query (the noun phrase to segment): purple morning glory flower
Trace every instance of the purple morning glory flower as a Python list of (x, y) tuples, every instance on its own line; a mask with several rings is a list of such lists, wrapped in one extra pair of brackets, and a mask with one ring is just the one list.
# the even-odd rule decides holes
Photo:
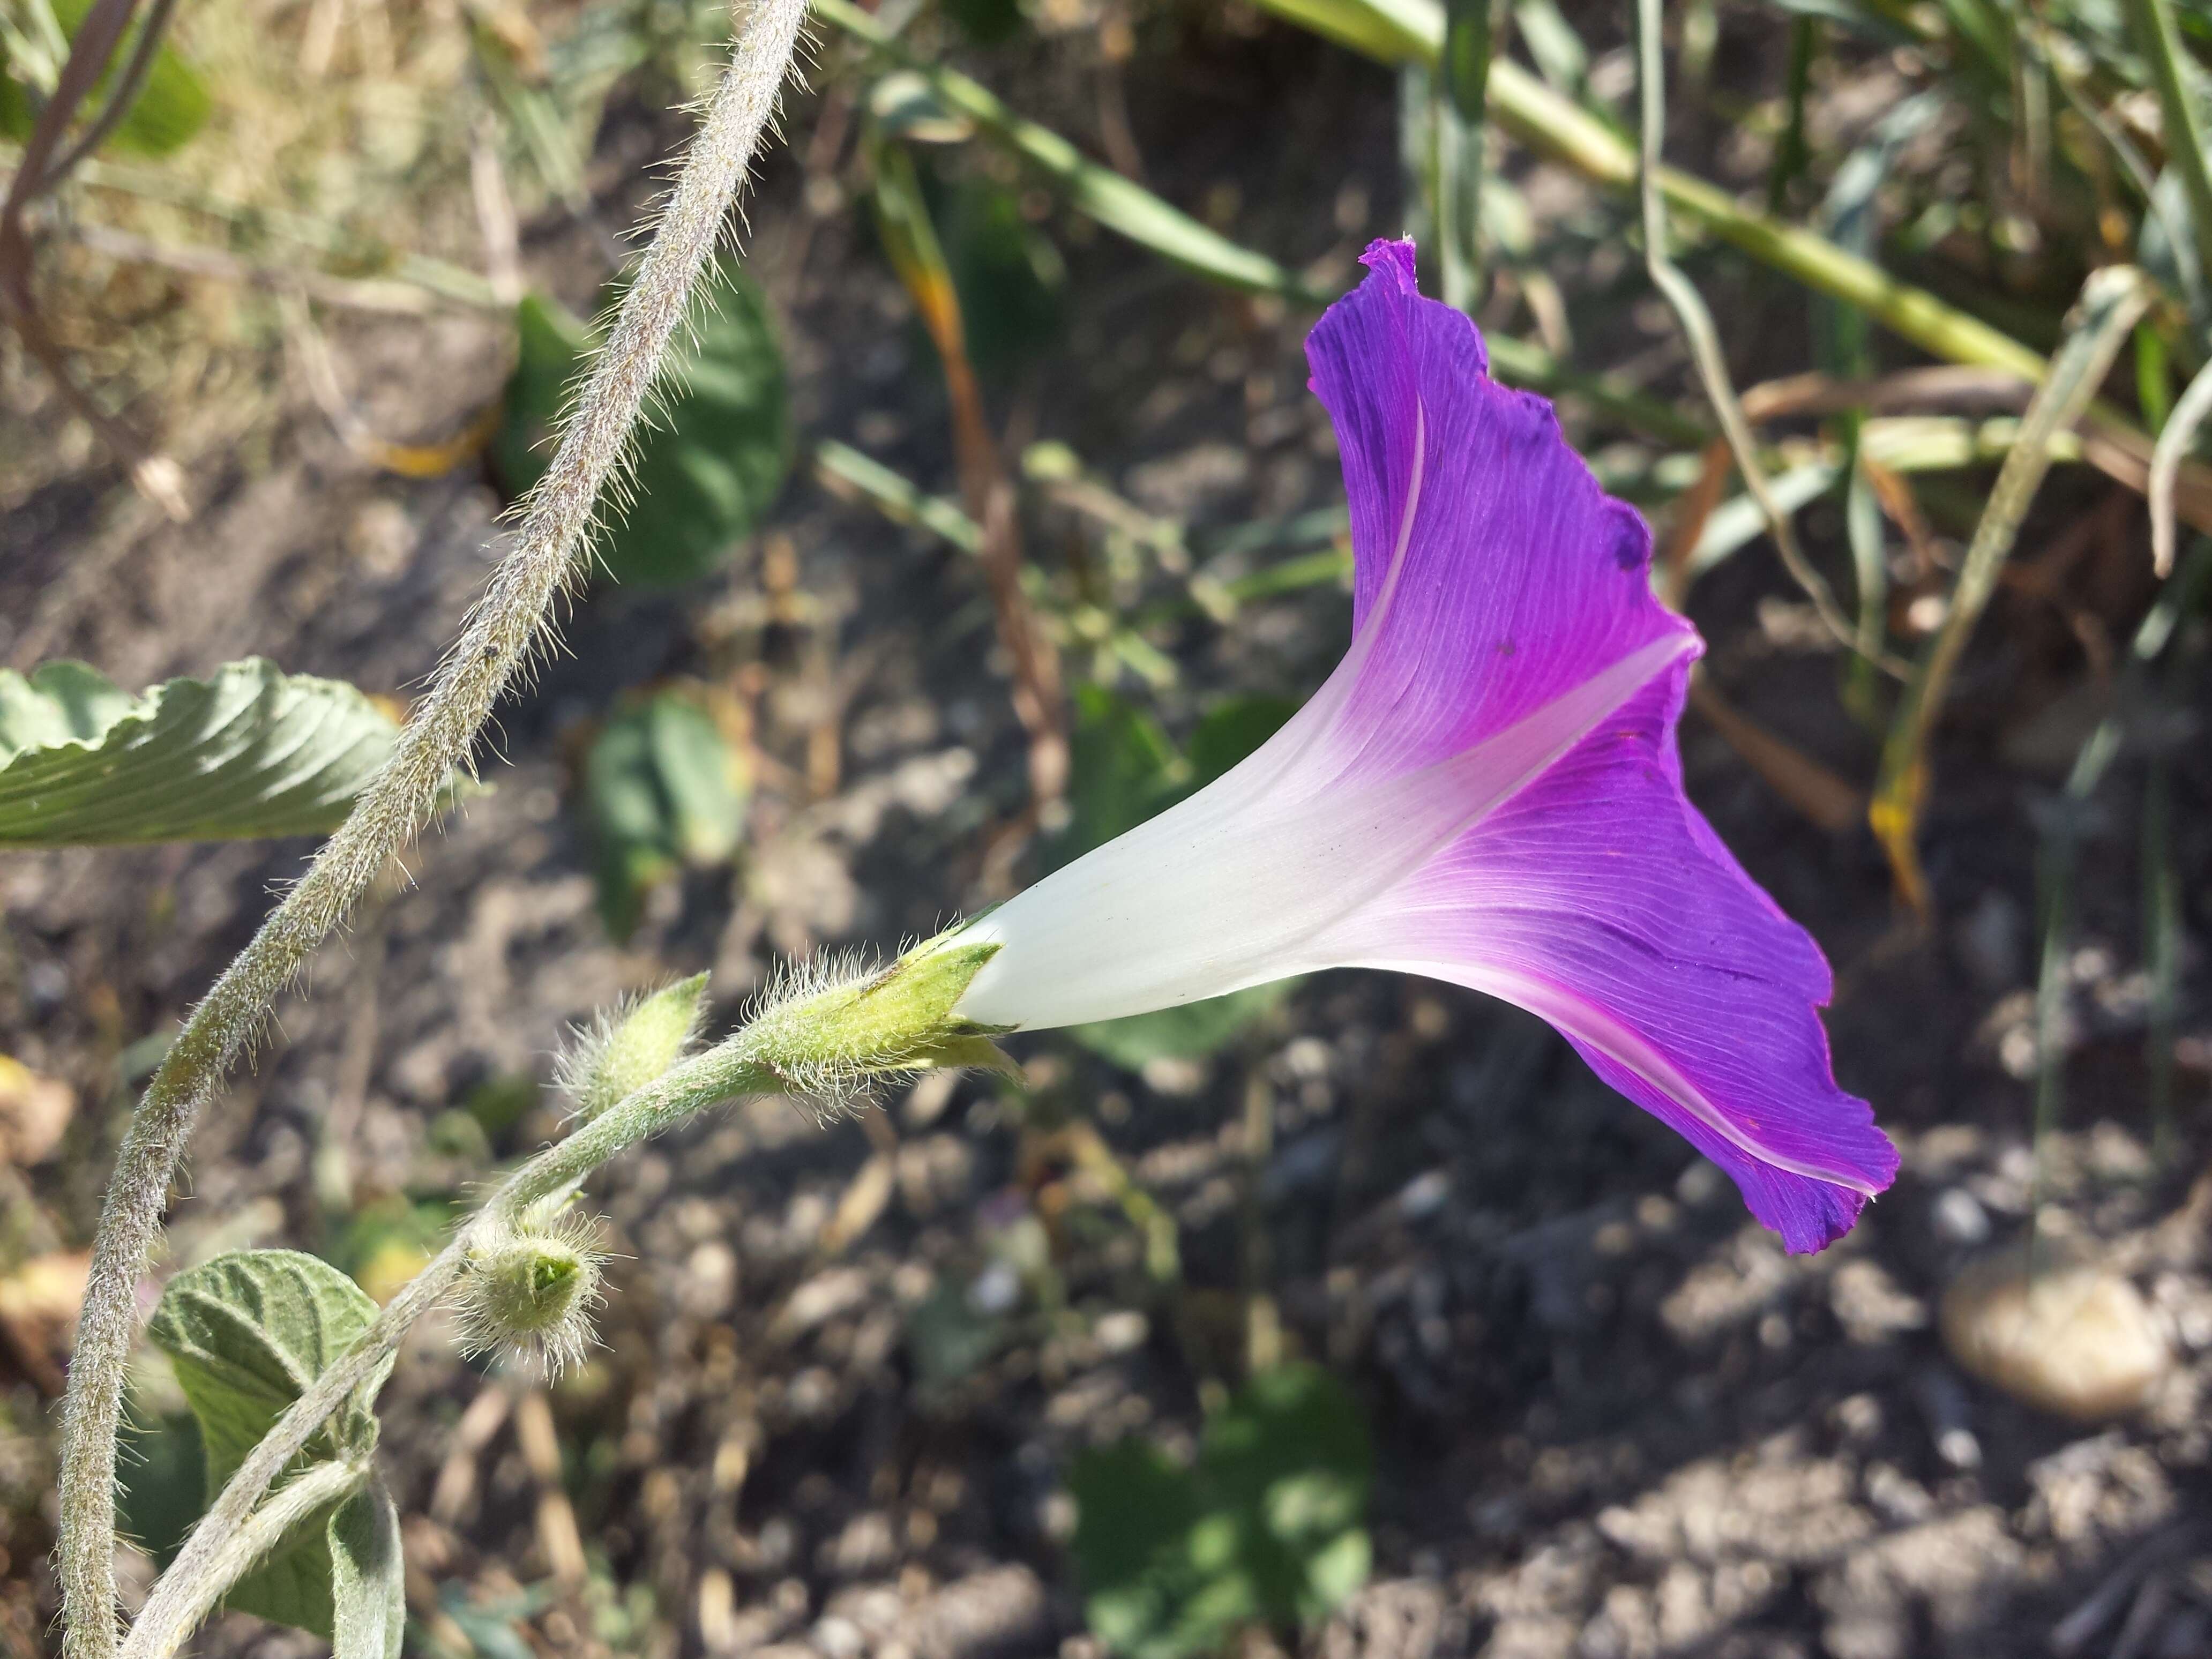
[(1380, 241), (1365, 254), (1368, 278), (1323, 316), (1307, 343), (1314, 389), (1333, 415), (1341, 449), (1355, 558), (1353, 639), (1336, 672), (1275, 738), (1211, 787), (980, 918), (962, 939), (1000, 945), (962, 997), (959, 1013), (994, 1026), (1043, 1028), (1147, 1012), (1325, 967), (1361, 965), (1420, 973), (1476, 988), (1538, 1013), (1561, 1032), (1604, 1080), (1674, 1128), (1734, 1177), (1753, 1212), (1797, 1252), (1832, 1243), (1894, 1176), (1898, 1156), (1864, 1103), (1836, 1087), (1819, 1010), (1832, 981), (1819, 947), (1747, 878), (1684, 793), (1674, 733), (1698, 636), (1651, 594), (1649, 531), (1631, 507), (1607, 497), (1562, 437), (1549, 404), (1491, 380), (1480, 335), (1464, 315), (1418, 295), (1411, 243)]

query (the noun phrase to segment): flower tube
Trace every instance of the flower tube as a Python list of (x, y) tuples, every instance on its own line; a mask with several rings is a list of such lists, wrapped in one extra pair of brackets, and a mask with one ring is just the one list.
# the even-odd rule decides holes
[(1370, 966), (1419, 973), (1482, 990), (1542, 1016), (1613, 1087), (1673, 1127), (1735, 1178), (1753, 1212), (1797, 1252), (1832, 1243), (1895, 1175), (1897, 1155), (1863, 1103), (1835, 1086), (1820, 1009), (1832, 981), (1820, 951), (1741, 869), (1684, 793), (1674, 733), (1699, 637), (1650, 592), (1649, 532), (1631, 507), (1607, 497), (1562, 437), (1549, 404), (1490, 380), (1481, 337), (1465, 315), (1418, 294), (1411, 243), (1379, 241), (1364, 257), (1371, 274), (1322, 318), (1307, 343), (1314, 389), (1332, 415), (1341, 450), (1354, 556), (1353, 634), (1346, 655), (1315, 696), (1264, 746), (1202, 792), (1054, 873), (961, 932), (962, 945), (996, 945), (961, 996), (957, 1014), (994, 1029), (1038, 1029), (1138, 1014), (1329, 966)]

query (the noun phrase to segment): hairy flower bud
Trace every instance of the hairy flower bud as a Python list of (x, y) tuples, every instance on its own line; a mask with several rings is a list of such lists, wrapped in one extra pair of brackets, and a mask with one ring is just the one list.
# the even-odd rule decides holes
[(574, 1103), (578, 1121), (590, 1121), (634, 1091), (655, 1080), (676, 1063), (692, 1045), (704, 1012), (708, 975), (702, 973), (627, 1002), (611, 1013), (602, 1013), (592, 1027), (579, 1030), (559, 1069), (558, 1085)]
[(518, 1359), (538, 1362), (552, 1376), (580, 1361), (595, 1340), (592, 1316), (602, 1300), (602, 1253), (596, 1243), (592, 1223), (573, 1214), (550, 1223), (532, 1219), (515, 1228), (499, 1228), (472, 1248), (458, 1290), (458, 1312), (463, 1349), (472, 1355), (501, 1351)]
[(958, 928), (913, 947), (888, 965), (872, 970), (852, 960), (803, 964), (765, 992), (744, 1037), (764, 1066), (793, 1091), (833, 1111), (866, 1097), (878, 1079), (940, 1066), (1009, 1069), (1012, 1065), (990, 1039), (1007, 1028), (980, 1024), (954, 1012), (971, 981), (999, 948), (995, 943), (968, 944)]

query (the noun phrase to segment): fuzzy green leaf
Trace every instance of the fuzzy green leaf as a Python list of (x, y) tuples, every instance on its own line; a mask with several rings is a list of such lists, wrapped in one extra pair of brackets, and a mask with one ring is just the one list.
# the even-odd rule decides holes
[(175, 678), (134, 699), (84, 664), (56, 660), (25, 676), (0, 669), (0, 848), (33, 848), (283, 836), (321, 832), (338, 823), (388, 750), (397, 728), (393, 720), (358, 689), (341, 682), (288, 675), (262, 659), (225, 664), (207, 681)]
[[(358, 1339), (377, 1316), (377, 1306), (349, 1278), (316, 1257), (286, 1249), (228, 1253), (179, 1274), (168, 1284), (148, 1327), (149, 1337), (167, 1353), (201, 1431), (206, 1464), (205, 1492), (215, 1494), (306, 1388)], [(362, 1494), (310, 1518), (229, 1594), (228, 1605), (331, 1638), (338, 1614), (339, 1571), (333, 1553), (333, 1528), (344, 1515), (349, 1571), (385, 1571), (370, 1521), (346, 1513)], [(392, 1364), (387, 1358), (338, 1413), (313, 1436), (286, 1471), (289, 1477), (324, 1461), (366, 1459), (376, 1444), (378, 1428), (371, 1407)]]
[(325, 1540), (331, 1561), (333, 1659), (400, 1659), (405, 1612), (404, 1563), (397, 1510), (389, 1492), (380, 1480), (372, 1479), (370, 1485), (337, 1507), (326, 1524)]

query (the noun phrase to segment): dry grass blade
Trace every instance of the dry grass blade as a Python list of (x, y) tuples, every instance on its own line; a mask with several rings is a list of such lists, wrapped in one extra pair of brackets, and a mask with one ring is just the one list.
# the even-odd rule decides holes
[(1865, 795), (1845, 780), (1739, 711), (1711, 686), (1708, 678), (1701, 671), (1692, 676), (1689, 696), (1690, 705), (1711, 724), (1735, 752), (1793, 809), (1820, 828), (1832, 834), (1842, 834), (1861, 822), (1865, 811)]
[(497, 431), (504, 411), (501, 401), (489, 403), (459, 434), (441, 443), (411, 444), (391, 441), (376, 433), (358, 413), (341, 386), (329, 347), (303, 299), (295, 294), (279, 299), (287, 347), (296, 362), (313, 398), (348, 449), (376, 466), (401, 477), (421, 479), (442, 477), (478, 455)]
[(1663, 596), (1670, 607), (1680, 609), (1689, 584), (1692, 558), (1711, 517), (1721, 503), (1733, 465), (1731, 449), (1725, 440), (1717, 439), (1705, 449), (1696, 482), (1676, 500), (1666, 543), (1660, 561)]
[(1794, 416), (1829, 415), (1859, 408), (1873, 413), (1932, 410), (2020, 409), (2030, 399), (2036, 383), (2005, 369), (1962, 365), (1936, 365), (1897, 371), (1869, 380), (1844, 380), (1816, 370), (1757, 384), (1745, 390), (1740, 401), (1748, 420), (1761, 422)]
[(93, 252), (121, 264), (153, 266), (182, 274), (278, 292), (294, 290), (323, 305), (379, 315), (416, 317), (429, 315), (448, 302), (444, 296), (412, 283), (388, 277), (351, 278), (329, 276), (315, 270), (249, 260), (220, 248), (195, 245), (170, 245), (96, 222), (76, 222), (62, 228), (60, 234)]
[(2176, 541), (2175, 489), (2182, 462), (2207, 415), (2212, 412), (2212, 363), (2197, 373), (2176, 404), (2159, 436), (2152, 460), (2147, 491), (2151, 516), (2154, 573), (2162, 579), (2172, 574)]
[(2126, 335), (2150, 301), (2150, 287), (2139, 270), (2123, 266), (2096, 271), (2087, 283), (2064, 344), (2029, 410), (1969, 544), (1947, 616), (1909, 683), (1886, 742), (1869, 820), (1889, 858), (1899, 894), (1917, 914), (1926, 916), (1929, 895), (1917, 851), (1917, 831), (1928, 790), (1927, 742), (1957, 664), (1997, 584), (2024, 518), (2051, 463), (2048, 441), (2078, 418), (2094, 395)]
[[(1760, 460), (1745, 409), (1735, 395), (1709, 311), (1697, 289), (1667, 254), (1667, 216), (1659, 183), (1665, 117), (1660, 0), (1637, 0), (1639, 80), (1642, 104), (1640, 190), (1647, 268), (1654, 283), (1673, 308), (1688, 340), (1700, 379), (1746, 486), (1762, 512), (1785, 566), (1836, 641), (1856, 653), (1863, 648), (1859, 630), (1844, 613), (1827, 583), (1812, 566), (1797, 539), (1790, 516), (1778, 499)], [(1901, 678), (1907, 671), (1904, 664), (1884, 654), (1869, 659)]]
[(981, 392), (968, 351), (960, 301), (910, 158), (903, 146), (885, 140), (872, 145), (878, 219), (889, 258), (914, 301), (940, 359), (951, 409), (963, 505), (980, 528), (979, 551), (1000, 637), (1012, 663), (1014, 708), (1029, 736), (1032, 817), (1066, 792), (1068, 768), (1066, 702), (1057, 653), (1034, 612), (1022, 584), (1023, 555), (1012, 487), (985, 413)]

